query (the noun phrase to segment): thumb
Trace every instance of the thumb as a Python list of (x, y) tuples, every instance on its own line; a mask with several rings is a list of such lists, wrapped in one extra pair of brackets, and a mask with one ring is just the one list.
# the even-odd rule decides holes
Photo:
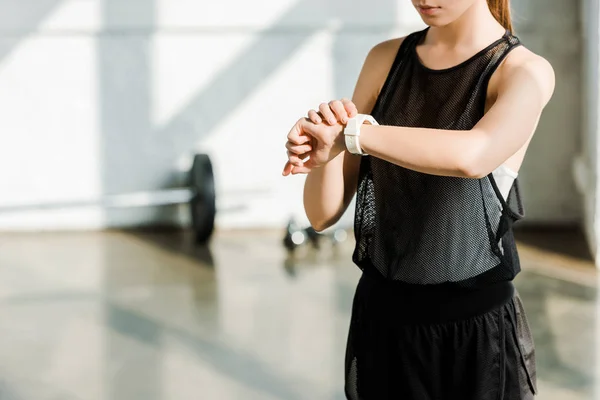
[(318, 140), (322, 137), (322, 126), (312, 123), (312, 121), (306, 119), (301, 122), (298, 128), (301, 135), (308, 136)]

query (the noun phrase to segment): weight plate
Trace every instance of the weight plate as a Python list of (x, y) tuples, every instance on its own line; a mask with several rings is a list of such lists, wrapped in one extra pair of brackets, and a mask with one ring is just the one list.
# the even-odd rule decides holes
[(190, 205), (192, 224), (193, 229), (197, 243), (203, 244), (208, 242), (214, 230), (214, 225), (216, 214), (216, 200), (213, 169), (209, 156), (205, 154), (195, 154), (190, 174), (190, 180), (189, 184), (192, 191), (192, 197), (190, 201)]

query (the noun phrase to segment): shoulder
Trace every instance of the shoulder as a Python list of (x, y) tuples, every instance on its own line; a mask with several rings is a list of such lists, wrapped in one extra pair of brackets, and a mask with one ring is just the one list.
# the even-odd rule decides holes
[(367, 59), (371, 58), (372, 59), (388, 61), (392, 62), (399, 53), (403, 44), (409, 46), (421, 37), (425, 30), (421, 31), (416, 31), (411, 33), (406, 36), (390, 39), (377, 44), (370, 49)]
[(374, 83), (380, 90), (384, 81), (389, 73), (394, 62), (400, 50), (401, 45), (405, 41), (406, 37), (399, 37), (381, 42), (373, 46), (369, 51), (364, 62), (362, 73), (365, 79)]
[(536, 54), (530, 50), (523, 46), (519, 46), (510, 52), (503, 64), (500, 67), (498, 84), (500, 89), (509, 87), (525, 85), (531, 87), (536, 86), (541, 92), (544, 104), (550, 100), (554, 91), (555, 83), (555, 75), (554, 70), (550, 62), (541, 56)]
[(367, 55), (360, 73), (353, 98), (359, 110), (371, 110), (375, 103), (379, 95), (395, 61), (399, 54), (402, 45), (412, 34), (405, 37), (394, 38), (379, 43), (370, 48)]
[(403, 42), (405, 41), (406, 37), (401, 37), (387, 40), (379, 43), (374, 46), (369, 50), (365, 63), (374, 68), (385, 69), (389, 69), (394, 61)]
[(367, 56), (365, 63), (368, 67), (383, 71), (387, 74), (397, 57), (406, 52), (425, 31), (415, 31), (406, 36), (390, 39), (377, 44), (371, 48)]
[(390, 53), (394, 53), (394, 55), (397, 53), (400, 47), (407, 37), (408, 36), (403, 37), (395, 38), (384, 41), (379, 43), (372, 47), (369, 53), (369, 56), (381, 57), (382, 56), (389, 55)]

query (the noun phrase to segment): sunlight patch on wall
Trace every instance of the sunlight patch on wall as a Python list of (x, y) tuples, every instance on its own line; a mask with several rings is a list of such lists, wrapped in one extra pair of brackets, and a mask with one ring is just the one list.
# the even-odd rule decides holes
[(251, 27), (262, 29), (269, 27), (290, 7), (297, 2), (293, 0), (259, 0), (247, 1), (231, 0), (209, 1), (187, 0), (156, 0), (157, 6), (158, 25), (166, 27), (170, 26), (185, 27), (201, 27), (205, 28), (216, 27), (227, 27), (246, 28)]
[(152, 121), (158, 130), (165, 125), (199, 93), (225, 68), (255, 39), (256, 35), (199, 35), (163, 34), (158, 36), (153, 40), (152, 83), (153, 92), (152, 107)]
[[(285, 138), (291, 126), (311, 108), (318, 107), (319, 103), (331, 99), (333, 95), (332, 64), (331, 48), (332, 34), (326, 31), (315, 34), (307, 41), (273, 73), (222, 122), (206, 139), (198, 143), (198, 147), (212, 154), (219, 191), (225, 193), (245, 187), (250, 188), (269, 188), (269, 192), (262, 195), (256, 195), (244, 202), (245, 210), (240, 213), (223, 213), (218, 216), (220, 227), (255, 225), (258, 219), (265, 226), (276, 226), (293, 214), (303, 215), (301, 196), (304, 176), (282, 178), (281, 173), (286, 159)], [(235, 206), (236, 198), (220, 197), (221, 204), (225, 206)], [(268, 37), (274, 46), (285, 46), (286, 38)]]
[[(99, 161), (98, 100), (95, 41), (88, 37), (34, 37), (21, 41), (19, 45), (0, 65), (0, 109), (6, 110), (0, 119), (0, 159), (2, 198), (0, 206), (22, 203), (40, 203), (92, 198), (99, 195), (101, 189), (99, 179), (101, 166)], [(23, 212), (12, 215), (0, 214), (0, 226), (7, 227), (14, 220), (19, 226), (45, 226), (40, 214)], [(98, 215), (97, 211), (89, 210), (88, 218), (68, 222), (77, 225), (94, 224)], [(57, 211), (52, 219), (60, 224), (64, 215)], [(13, 220), (19, 214), (23, 214), (21, 219)]]
[(92, 32), (98, 31), (101, 27), (102, 22), (101, 7), (101, 0), (63, 0), (40, 25), (39, 30), (72, 30)]

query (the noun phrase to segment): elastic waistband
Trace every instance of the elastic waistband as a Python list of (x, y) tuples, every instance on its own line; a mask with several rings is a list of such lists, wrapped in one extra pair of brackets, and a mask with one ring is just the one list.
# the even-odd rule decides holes
[(388, 280), (377, 273), (365, 270), (360, 280), (357, 290), (357, 294), (374, 307), (367, 307), (371, 310), (378, 309), (388, 314), (392, 313), (400, 323), (440, 323), (466, 319), (495, 310), (511, 301), (515, 294), (514, 284), (510, 281), (504, 281), (490, 284), (480, 288), (463, 288), (447, 284), (431, 285), (408, 284), (404, 282)]

